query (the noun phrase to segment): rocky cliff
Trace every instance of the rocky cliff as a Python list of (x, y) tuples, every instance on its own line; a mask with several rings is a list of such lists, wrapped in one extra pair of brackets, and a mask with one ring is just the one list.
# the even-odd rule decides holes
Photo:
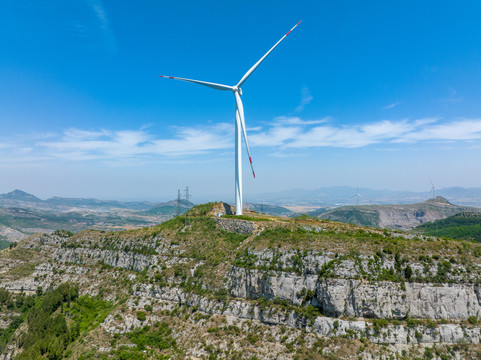
[[(479, 282), (481, 271), (481, 244), (417, 236), (400, 232), (384, 231), (319, 220), (292, 220), (252, 216), (240, 220), (222, 217), (192, 216), (188, 226), (181, 217), (152, 228), (114, 233), (87, 231), (71, 236), (67, 233), (39, 234), (20, 242), (16, 248), (3, 250), (0, 254), (0, 286), (14, 297), (31, 294), (35, 298), (63, 283), (78, 284), (82, 296), (108, 301), (108, 310), (78, 339), (73, 339), (64, 350), (72, 358), (119, 358), (128, 352), (128, 358), (225, 359), (403, 359), (423, 358), (440, 359), (479, 358), (481, 333), (478, 320), (481, 316), (481, 296)], [(166, 324), (171, 331), (164, 338), (174, 338), (176, 346), (150, 346), (148, 342), (160, 327), (155, 324)], [(3, 350), (7, 359), (25, 351), (22, 343), (11, 337)], [(0, 297), (5, 329), (20, 310), (3, 304)], [(25, 325), (18, 325), (15, 335), (20, 339), (29, 330)], [(136, 342), (143, 330), (147, 336), (142, 349)], [(75, 310), (64, 311), (65, 317), (75, 319)]]

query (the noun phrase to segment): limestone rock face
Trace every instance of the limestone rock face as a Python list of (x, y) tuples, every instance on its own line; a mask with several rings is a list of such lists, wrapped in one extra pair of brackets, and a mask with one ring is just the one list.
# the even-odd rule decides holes
[[(391, 250), (387, 245), (391, 242), (413, 240), (415, 246), (422, 246), (426, 238), (410, 238), (411, 234), (389, 234), (377, 229), (370, 230), (381, 243), (386, 235), (386, 245), (371, 253), (327, 245), (282, 247), (274, 242), (263, 247), (258, 237), (270, 224), (229, 218), (213, 217), (219, 229), (227, 231), (252, 235), (240, 242), (239, 247), (224, 263), (221, 256), (215, 272), (207, 274), (210, 259), (187, 251), (184, 242), (166, 239), (159, 233), (143, 237), (123, 238), (115, 234), (85, 233), (69, 238), (68, 234), (36, 235), (18, 244), (19, 248), (37, 256), (28, 276), (18, 277), (11, 271), (14, 264), (24, 261), (20, 259), (0, 262), (0, 274), (4, 274), (1, 286), (11, 291), (33, 293), (39, 288), (48, 289), (65, 282), (80, 284), (85, 294), (97, 294), (100, 280), (105, 287), (116, 280), (122, 287), (122, 298), (114, 291), (105, 291), (105, 298), (114, 301), (125, 297), (125, 310), (115, 309), (105, 319), (101, 326), (108, 334), (125, 333), (146, 325), (136, 316), (136, 311), (151, 306), (148, 324), (162, 321), (161, 313), (182, 310), (222, 316), (235, 324), (256, 322), (280, 328), (288, 327), (320, 337), (342, 337), (398, 347), (418, 344), (426, 347), (435, 344), (480, 344), (481, 328), (476, 322), (481, 316), (481, 288), (477, 281), (481, 275), (480, 255), (468, 263), (461, 257), (434, 254), (402, 253)], [(335, 238), (328, 224), (301, 224), (298, 229), (316, 235), (324, 233)], [(196, 246), (206, 245), (203, 233), (196, 238)], [(181, 229), (187, 236), (193, 236), (189, 227)], [(410, 276), (405, 275), (408, 267)]]
[(101, 262), (111, 266), (139, 271), (158, 264), (158, 258), (155, 256), (141, 254), (133, 252), (128, 252), (112, 250), (102, 250), (83, 248), (74, 248), (70, 249), (60, 248), (55, 250), (53, 256), (56, 261), (64, 263), (89, 264), (96, 264)]
[[(348, 316), (370, 318), (395, 318), (399, 319), (407, 317), (430, 319), (455, 319), (460, 320), (481, 314), (481, 305), (480, 290), (478, 285), (457, 284), (430, 284), (408, 283), (403, 284), (384, 281), (369, 282), (360, 280), (340, 279), (320, 279), (315, 275), (300, 275), (293, 273), (269, 271), (269, 273), (255, 269), (247, 269), (234, 267), (227, 277), (230, 282), (231, 294), (236, 297), (251, 299), (264, 298), (269, 300), (273, 299), (286, 300), (293, 305), (302, 305), (308, 303), (320, 308), (323, 313), (329, 316)], [(306, 293), (313, 294), (308, 298), (304, 297)]]
[(227, 231), (245, 234), (251, 234), (255, 231), (256, 227), (254, 223), (249, 221), (224, 218), (216, 218), (214, 219), (219, 227)]

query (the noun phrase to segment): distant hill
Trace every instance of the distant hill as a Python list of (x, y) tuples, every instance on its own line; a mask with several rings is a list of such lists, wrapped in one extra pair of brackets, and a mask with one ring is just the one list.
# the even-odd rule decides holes
[(281, 216), (290, 216), (294, 213), (292, 211), (284, 207), (276, 205), (263, 204), (255, 203), (247, 203), (245, 205), (247, 209), (252, 210), (256, 212), (261, 213), (272, 215)]
[(176, 200), (173, 200), (166, 203), (159, 204), (150, 209), (143, 212), (143, 213), (153, 215), (169, 215), (174, 216), (178, 211), (183, 214), (195, 205), (191, 202), (181, 198), (180, 202)]
[(42, 200), (32, 195), (20, 190), (17, 189), (13, 191), (5, 194), (0, 194), (0, 200), (9, 200), (17, 201), (38, 202), (42, 202)]
[(462, 212), (446, 218), (429, 223), (423, 224), (415, 228), (415, 230), (424, 234), (436, 236), (442, 236), (455, 239), (472, 240), (481, 242), (481, 213)]
[[(317, 217), (322, 214), (326, 212), (331, 209), (325, 208), (321, 208), (314, 210), (306, 213), (304, 214), (313, 217)], [(295, 214), (298, 215), (300, 214)]]
[[(260, 194), (256, 195), (256, 202), (266, 202), (279, 205), (305, 204), (316, 205), (319, 207), (329, 207), (333, 205), (339, 206), (355, 204), (355, 194), (360, 193), (359, 201), (361, 205), (406, 204), (421, 202), (433, 197), (433, 193), (429, 191), (416, 192), (412, 191), (399, 191), (383, 189), (360, 188), (345, 186), (330, 186), (310, 190), (304, 189), (294, 189)], [(466, 206), (476, 206), (481, 207), (481, 188), (446, 187), (441, 189), (435, 189), (436, 194), (449, 200), (450, 202)], [(431, 188), (430, 184), (427, 188)]]
[(69, 210), (72, 208), (77, 208), (101, 210), (119, 209), (138, 210), (147, 210), (153, 207), (156, 204), (149, 202), (124, 202), (112, 200), (101, 200), (89, 198), (71, 198), (53, 197), (46, 200), (43, 200), (21, 190), (15, 190), (5, 194), (0, 194), (0, 208), (6, 208), (11, 207), (52, 211), (62, 211)]
[[(124, 214), (104, 212), (78, 212), (74, 211), (64, 212), (48, 212), (44, 211), (19, 208), (8, 208), (4, 209), (0, 208), (0, 240), (8, 240), (15, 241), (37, 232), (50, 232), (61, 229), (76, 232), (91, 228), (102, 230), (119, 230), (147, 226), (162, 222), (162, 219), (137, 216), (131, 213)], [(163, 221), (167, 220), (170, 217), (165, 217)]]
[[(102, 230), (116, 230), (129, 229), (158, 224), (175, 216), (177, 209), (177, 200), (165, 203), (157, 204), (149, 202), (123, 202), (112, 200), (104, 200), (80, 198), (68, 198), (54, 197), (44, 200), (38, 198), (21, 190), (15, 190), (6, 194), (0, 194), (0, 240), (16, 241), (36, 232), (50, 232), (61, 229), (76, 232), (91, 228)], [(191, 208), (194, 204), (188, 201), (181, 200), (181, 214)]]
[(328, 219), (348, 223), (353, 223), (358, 225), (384, 228), (408, 230), (412, 229), (422, 224), (445, 218), (463, 212), (480, 213), (481, 209), (470, 207), (454, 205), (440, 195), (436, 197), (420, 203), (401, 205), (374, 205), (344, 206), (321, 213), (318, 217), (324, 219)]
[(44, 201), (45, 203), (53, 206), (76, 207), (104, 208), (115, 208), (137, 210), (143, 210), (148, 208), (152, 206), (152, 203), (146, 202), (123, 202), (112, 200), (101, 200), (90, 198), (69, 198), (53, 197)]

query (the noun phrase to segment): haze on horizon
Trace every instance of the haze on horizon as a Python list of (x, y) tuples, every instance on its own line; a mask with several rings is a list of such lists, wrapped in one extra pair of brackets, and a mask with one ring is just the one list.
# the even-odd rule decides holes
[(157, 75), (171, 75), (229, 84), (237, 82), (242, 74), (300, 19), (302, 23), (243, 85), (247, 129), (257, 178), (252, 180), (244, 155), (244, 193), (247, 198), (255, 194), (299, 188), (311, 189), (336, 185), (397, 190), (430, 191), (430, 179), (438, 186), (479, 187), (481, 176), (481, 31), (479, 24), (480, 2), (468, 1), (456, 5), (448, 1), (405, 2), (396, 5), (374, 0), (368, 4), (353, 1), (261, 2), (247, 1), (237, 4), (222, 2), (138, 2), (134, 5), (111, 1), (89, 0), (37, 2), (30, 0), (0, 2), (0, 194), (19, 189), (43, 198), (54, 196), (126, 200), (170, 199), (187, 184), (196, 196), (234, 194), (233, 96), (190, 84), (160, 80)]

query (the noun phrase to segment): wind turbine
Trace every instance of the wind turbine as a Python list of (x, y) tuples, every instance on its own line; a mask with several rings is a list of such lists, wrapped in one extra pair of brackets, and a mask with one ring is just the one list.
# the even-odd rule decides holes
[(359, 199), (362, 195), (359, 193), (359, 189), (357, 185), (356, 192), (356, 194), (350, 198), (354, 198), (355, 196), (356, 200), (356, 205), (359, 205)]
[(228, 90), (233, 92), (235, 97), (235, 179), (235, 201), (236, 215), (242, 215), (242, 208), (243, 204), (242, 195), (242, 178), (241, 174), (242, 170), (241, 155), (241, 136), (240, 129), (242, 129), (244, 139), (248, 155), (253, 176), (255, 179), (255, 175), (247, 139), (243, 105), (241, 100), (242, 92), (241, 87), (243, 84), (254, 71), (264, 60), (291, 31), (300, 24), (300, 20), (296, 25), (283, 36), (273, 47), (250, 68), (236, 85), (232, 86), (178, 77), (160, 75), (160, 77), (190, 82), (205, 86), (218, 90)]
[(434, 184), (430, 178), (430, 182), (432, 186), (432, 187), (430, 191), (431, 191), (433, 195), (433, 200), (435, 197), (435, 190), (436, 188)]

